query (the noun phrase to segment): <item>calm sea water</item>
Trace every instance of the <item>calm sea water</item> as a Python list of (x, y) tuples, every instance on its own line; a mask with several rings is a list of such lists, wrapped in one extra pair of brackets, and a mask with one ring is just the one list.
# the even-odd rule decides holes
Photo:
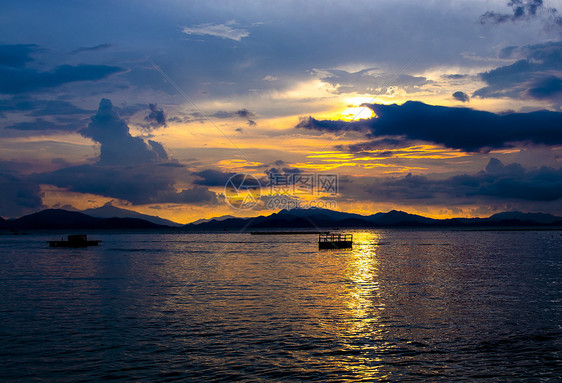
[(374, 381), (476, 381), (561, 381), (562, 375), (562, 231), (457, 231), (377, 230), (354, 232), (355, 245), (352, 251), (317, 251), (317, 236), (253, 236), (246, 234), (91, 233), (90, 238), (104, 240), (99, 248), (75, 249), (47, 248), (45, 240), (59, 238), (60, 234), (0, 235), (0, 381), (98, 381), (102, 380), (145, 381)]

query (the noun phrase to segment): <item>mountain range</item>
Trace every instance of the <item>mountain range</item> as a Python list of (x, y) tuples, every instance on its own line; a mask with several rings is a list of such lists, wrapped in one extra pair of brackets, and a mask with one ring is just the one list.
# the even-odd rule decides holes
[(549, 226), (562, 227), (562, 218), (550, 214), (536, 213), (506, 212), (493, 215), (487, 218), (466, 218), (434, 219), (394, 210), (386, 213), (378, 213), (370, 215), (362, 215), (317, 208), (284, 210), (270, 215), (250, 218), (238, 218), (225, 216), (209, 220), (199, 220), (189, 224), (183, 225), (157, 217), (142, 214), (106, 205), (97, 209), (90, 209), (82, 212), (59, 209), (49, 209), (14, 219), (7, 220), (0, 218), (0, 229), (8, 230), (73, 229), (85, 230), (90, 229), (164, 229), (188, 231), (254, 231), (280, 229), (312, 229), (402, 227), (542, 227)]
[(434, 219), (395, 210), (385, 213), (380, 212), (372, 215), (365, 216), (352, 213), (339, 212), (326, 209), (312, 208), (310, 209), (299, 209), (285, 210), (266, 216), (261, 216), (253, 218), (232, 218), (219, 221), (213, 220), (206, 222), (185, 225), (184, 228), (190, 230), (254, 230), (281, 229), (352, 228), (398, 227), (474, 227), (478, 226), (489, 227), (505, 226), (509, 227), (538, 226), (562, 226), (562, 218), (550, 214), (510, 212), (496, 214), (486, 218), (468, 218)]

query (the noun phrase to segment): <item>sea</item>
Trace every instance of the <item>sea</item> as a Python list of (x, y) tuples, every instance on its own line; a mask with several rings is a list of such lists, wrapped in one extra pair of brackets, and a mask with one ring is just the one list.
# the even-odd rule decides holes
[(376, 381), (395, 382), (481, 381), (486, 382), (562, 382), (562, 230), (465, 230), (391, 229), (387, 230), (354, 230), (354, 248), (345, 250), (318, 250), (318, 235), (252, 235), (248, 233), (206, 233), (89, 231), (89, 238), (102, 240), (99, 247), (76, 249), (48, 247), (46, 241), (58, 239), (69, 232), (36, 232), (0, 235), (0, 382), (194, 381), (292, 382), (309, 381), (336, 382)]

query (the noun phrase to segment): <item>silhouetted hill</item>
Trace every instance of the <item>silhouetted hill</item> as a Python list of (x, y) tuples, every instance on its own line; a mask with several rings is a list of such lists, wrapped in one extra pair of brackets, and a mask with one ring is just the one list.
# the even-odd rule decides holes
[(220, 221), (214, 220), (197, 224), (193, 223), (183, 226), (188, 230), (208, 231), (221, 230), (243, 230), (247, 231), (265, 229), (309, 229), (358, 228), (415, 227), (495, 227), (504, 226), (508, 227), (562, 226), (562, 218), (547, 214), (533, 213), (521, 213), (515, 212), (497, 214), (489, 218), (470, 218), (434, 219), (395, 210), (385, 213), (378, 213), (367, 216), (356, 214), (340, 212), (323, 209), (315, 208), (311, 209), (300, 209), (284, 210), (270, 215), (251, 218), (231, 218)]
[[(212, 219), (204, 222), (184, 225), (180, 229), (192, 231), (243, 231), (278, 229), (316, 229), (331, 230), (335, 228), (381, 228), (404, 227), (541, 227), (551, 226), (562, 227), (562, 217), (557, 217), (549, 214), (510, 212), (496, 214), (488, 218), (470, 218), (434, 219), (394, 210), (386, 213), (378, 213), (367, 216), (356, 214), (333, 211), (325, 209), (295, 209), (285, 210), (266, 216), (261, 216), (249, 218), (229, 218), (221, 220)], [(16, 219), (5, 220), (0, 217), (0, 229), (8, 230), (51, 229), (151, 229), (172, 228), (171, 226), (161, 225), (138, 218), (104, 218), (94, 217), (80, 212), (57, 209), (48, 209)]]
[(135, 218), (100, 218), (94, 217), (78, 212), (69, 211), (61, 209), (48, 209), (40, 212), (21, 217), (21, 218), (0, 222), (0, 228), (14, 230), (70, 229), (143, 229), (162, 228), (168, 226), (159, 225), (143, 220)]
[(502, 213), (495, 214), (488, 218), (489, 220), (497, 222), (500, 221), (514, 221), (529, 222), (545, 224), (551, 224), (555, 222), (560, 220), (561, 218), (550, 214), (538, 213), (532, 213), (510, 212), (504, 212)]
[(116, 207), (109, 204), (103, 206), (98, 208), (87, 209), (79, 212), (89, 215), (93, 217), (102, 218), (132, 218), (141, 219), (145, 221), (151, 222), (158, 225), (164, 225), (168, 226), (177, 227), (182, 226), (182, 225), (172, 221), (155, 216), (148, 215), (129, 210)]
[(213, 221), (211, 220), (221, 221), (232, 218), (237, 218), (231, 215), (225, 215), (223, 216), (210, 218), (208, 219), (199, 219), (192, 222), (190, 223), (196, 225), (201, 223), (208, 222)]
[(436, 223), (438, 220), (433, 219), (407, 213), (400, 211), (393, 210), (387, 213), (377, 213), (373, 215), (367, 217), (367, 220), (374, 223), (378, 225), (386, 225), (384, 226), (392, 225), (396, 226), (411, 225), (417, 226), (421, 224), (425, 225), (430, 224)]

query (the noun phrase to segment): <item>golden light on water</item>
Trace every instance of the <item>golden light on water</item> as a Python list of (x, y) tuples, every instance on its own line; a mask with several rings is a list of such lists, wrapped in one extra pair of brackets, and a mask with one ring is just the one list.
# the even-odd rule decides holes
[(379, 284), (378, 280), (379, 268), (379, 261), (376, 254), (377, 244), (381, 240), (380, 234), (365, 232), (354, 233), (354, 247), (351, 253), (347, 257), (348, 260), (346, 272), (346, 279), (348, 279), (350, 288), (348, 298), (346, 302), (352, 316), (350, 331), (353, 333), (365, 332), (366, 328), (376, 326), (377, 321), (380, 316), (379, 311), (385, 306), (378, 303), (379, 291)]
[[(384, 305), (381, 298), (379, 278), (380, 264), (377, 254), (378, 243), (382, 241), (382, 234), (370, 232), (353, 232), (354, 240), (353, 249), (349, 252), (342, 254), (346, 259), (345, 278), (348, 284), (347, 295), (342, 301), (346, 303), (342, 308), (346, 313), (347, 326), (345, 339), (352, 339), (361, 334), (370, 334), (365, 340), (366, 344), (357, 344), (356, 341), (348, 343), (347, 347), (354, 349), (358, 347), (372, 347), (382, 332), (383, 326), (380, 320)], [(378, 367), (372, 358), (368, 363), (348, 363), (345, 368), (352, 370), (354, 374), (367, 379), (378, 375)]]

